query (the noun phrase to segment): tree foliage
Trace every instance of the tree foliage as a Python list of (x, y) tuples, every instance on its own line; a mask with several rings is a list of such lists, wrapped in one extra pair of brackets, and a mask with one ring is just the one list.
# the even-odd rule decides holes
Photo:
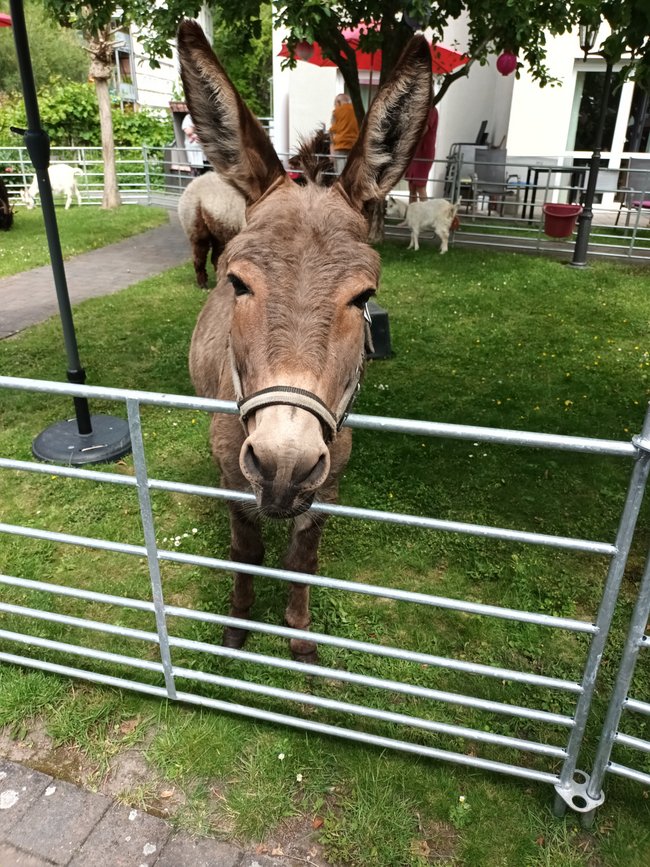
[[(40, 87), (55, 78), (80, 82), (86, 80), (88, 69), (88, 58), (83, 49), (78, 35), (62, 28), (47, 15), (41, 3), (30, 0), (25, 5), (25, 15), (30, 45), (35, 82)], [(20, 90), (21, 85), (12, 33), (8, 27), (0, 31), (0, 92), (12, 92)], [(0, 11), (8, 11), (8, 3), (0, 5)]]
[(650, 3), (646, 0), (584, 0), (581, 16), (586, 21), (597, 23), (603, 18), (612, 30), (600, 46), (596, 46), (605, 58), (613, 63), (629, 60), (626, 66), (626, 72), (645, 88), (650, 90)]
[(44, 0), (45, 7), (58, 23), (81, 33), (86, 41), (91, 56), (89, 75), (95, 83), (99, 112), (104, 170), (104, 186), (103, 207), (110, 208), (118, 206), (120, 202), (116, 175), (113, 127), (108, 84), (112, 72), (114, 33), (133, 24), (143, 29), (145, 48), (151, 52), (153, 58), (160, 55), (169, 56), (171, 50), (168, 40), (173, 37), (179, 20), (185, 15), (195, 17), (200, 10), (201, 2), (183, 4), (174, 0), (165, 4), (143, 0), (100, 0), (91, 4), (74, 0)]
[(267, 116), (270, 112), (270, 78), (272, 74), (272, 15), (270, 3), (262, 3), (257, 14), (243, 22), (234, 22), (226, 16), (221, 8), (215, 7), (213, 11), (214, 31), (213, 45), (216, 53), (241, 94), (253, 112), (260, 116)]
[(466, 50), (470, 60), (466, 66), (445, 76), (436, 96), (437, 103), (456, 79), (468, 74), (473, 63), (485, 64), (490, 56), (506, 50), (517, 54), (519, 62), (542, 87), (554, 81), (546, 64), (546, 40), (549, 35), (560, 35), (568, 31), (583, 19), (599, 20), (601, 16), (611, 25), (613, 33), (603, 45), (603, 51), (618, 60), (631, 50), (639, 60), (635, 72), (638, 79), (647, 78), (650, 67), (650, 3), (646, 0), (509, 0), (441, 0), (434, 4), (426, 0), (398, 3), (381, 0), (276, 0), (277, 18), (289, 31), (288, 46), (293, 50), (299, 41), (318, 42), (324, 54), (334, 61), (341, 71), (359, 116), (363, 115), (355, 56), (341, 35), (343, 29), (362, 25), (359, 46), (364, 51), (382, 49), (381, 81), (387, 77), (414, 29), (430, 27), (436, 41), (443, 41), (445, 27), (462, 16), (467, 20), (468, 40)]
[(527, 66), (531, 74), (542, 86), (553, 81), (545, 61), (546, 33), (561, 34), (570, 29), (576, 21), (575, 4), (562, 0), (442, 0), (435, 4), (422, 0), (413, 0), (399, 4), (387, 0), (335, 2), (331, 0), (310, 0), (306, 3), (295, 0), (283, 0), (278, 5), (278, 19), (289, 31), (288, 45), (291, 50), (299, 40), (317, 41), (325, 54), (339, 66), (353, 100), (357, 114), (362, 115), (356, 61), (354, 54), (341, 35), (343, 29), (362, 25), (359, 46), (363, 51), (382, 50), (381, 82), (389, 76), (403, 48), (415, 29), (432, 28), (435, 41), (442, 42), (445, 28), (452, 22), (466, 15), (468, 31), (467, 53), (471, 61), (465, 66), (445, 76), (436, 98), (440, 100), (450, 85), (459, 78), (467, 75), (473, 62), (486, 63), (489, 56), (508, 50), (517, 53), (521, 64)]
[[(93, 85), (89, 83), (55, 81), (38, 89), (39, 108), (42, 124), (54, 146), (96, 146), (100, 140), (99, 112)], [(119, 106), (113, 105), (112, 116), (115, 144), (119, 146), (139, 146), (144, 144), (154, 147), (161, 147), (173, 140), (173, 132), (170, 118), (163, 118), (151, 111), (144, 109), (138, 112), (120, 110)], [(10, 132), (10, 126), (24, 127), (26, 123), (24, 104), (20, 94), (5, 98), (0, 113), (0, 146), (17, 146), (20, 142), (16, 135)]]

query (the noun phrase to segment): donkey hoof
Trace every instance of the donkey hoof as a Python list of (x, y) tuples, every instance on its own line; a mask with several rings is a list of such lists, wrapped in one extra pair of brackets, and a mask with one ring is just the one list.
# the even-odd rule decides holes
[(225, 647), (232, 649), (241, 649), (245, 643), (249, 632), (246, 630), (233, 627), (225, 627), (224, 630), (222, 645)]
[(318, 652), (317, 645), (313, 642), (297, 639), (290, 641), (290, 651), (294, 661), (305, 664), (318, 664)]

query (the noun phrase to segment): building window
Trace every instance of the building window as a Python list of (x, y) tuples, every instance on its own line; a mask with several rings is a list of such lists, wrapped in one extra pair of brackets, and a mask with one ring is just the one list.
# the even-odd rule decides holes
[[(578, 71), (567, 145), (567, 149), (575, 151), (593, 151), (597, 129), (601, 112), (603, 89), (605, 81), (605, 71), (588, 70)], [(602, 150), (607, 151), (611, 150), (621, 94), (620, 73), (614, 73), (608, 102), (602, 141)]]
[(624, 152), (633, 152), (650, 153), (650, 93), (635, 84), (630, 112), (628, 119), (624, 148)]
[(110, 89), (113, 95), (119, 100), (121, 108), (124, 109), (125, 104), (134, 104), (137, 100), (137, 90), (136, 85), (132, 42), (129, 32), (119, 31), (115, 33), (114, 52), (114, 64)]

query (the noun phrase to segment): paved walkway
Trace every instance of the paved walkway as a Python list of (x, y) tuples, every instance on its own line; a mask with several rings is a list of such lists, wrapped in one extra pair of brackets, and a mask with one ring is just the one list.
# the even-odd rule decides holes
[(168, 823), (144, 812), (119, 805), (100, 794), (93, 793), (0, 758), (0, 867), (47, 867), (69, 865), (73, 867), (284, 867), (289, 867), (292, 861), (248, 854), (234, 847), (209, 838), (198, 839), (175, 833)]
[[(65, 267), (70, 298), (73, 305), (88, 298), (111, 294), (149, 277), (190, 260), (190, 249), (175, 213), (171, 213), (169, 223), (114, 244), (73, 257), (65, 262)], [(0, 279), (0, 340), (58, 313), (57, 301), (51, 269), (49, 265)]]
[[(281, 867), (293, 861), (246, 853), (236, 847), (208, 838), (197, 839), (174, 832), (170, 824), (147, 813), (118, 805), (101, 794), (92, 793), (0, 757), (0, 867), (149, 867)], [(65, 263), (70, 296), (73, 304), (91, 297), (109, 294), (189, 260), (191, 250), (173, 213), (168, 224), (106, 247), (76, 256)], [(14, 334), (57, 313), (56, 296), (50, 268), (46, 266), (0, 280), (0, 338)]]

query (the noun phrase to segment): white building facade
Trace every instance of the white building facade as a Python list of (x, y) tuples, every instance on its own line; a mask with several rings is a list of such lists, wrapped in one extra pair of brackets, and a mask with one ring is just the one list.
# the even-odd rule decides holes
[[(445, 174), (444, 160), (457, 143), (475, 144), (482, 121), (486, 121), (487, 146), (507, 150), (508, 170), (525, 178), (527, 165), (585, 166), (592, 152), (596, 126), (600, 112), (605, 72), (605, 60), (592, 54), (585, 62), (576, 33), (547, 38), (547, 66), (558, 84), (541, 88), (524, 69), (518, 77), (500, 75), (496, 68), (496, 56), (485, 66), (474, 64), (466, 77), (455, 82), (438, 105), (439, 121), (432, 191), (434, 195), (442, 194), (441, 184)], [(275, 142), (278, 152), (282, 154), (295, 150), (300, 136), (307, 134), (320, 124), (328, 126), (335, 95), (344, 90), (343, 80), (337, 68), (322, 68), (300, 60), (294, 70), (281, 70), (282, 60), (279, 56), (284, 34), (278, 29), (274, 35), (274, 108)], [(631, 154), (650, 157), (650, 109), (647, 96), (630, 81), (619, 85), (616, 68), (605, 128), (599, 188), (611, 190), (599, 196), (603, 204), (612, 204), (615, 190), (620, 183), (620, 170), (624, 169)], [(447, 29), (443, 44), (462, 53), (467, 48), (467, 26), (461, 18)], [(606, 34), (603, 28), (596, 43), (597, 48)], [(361, 84), (368, 84), (367, 72)]]

